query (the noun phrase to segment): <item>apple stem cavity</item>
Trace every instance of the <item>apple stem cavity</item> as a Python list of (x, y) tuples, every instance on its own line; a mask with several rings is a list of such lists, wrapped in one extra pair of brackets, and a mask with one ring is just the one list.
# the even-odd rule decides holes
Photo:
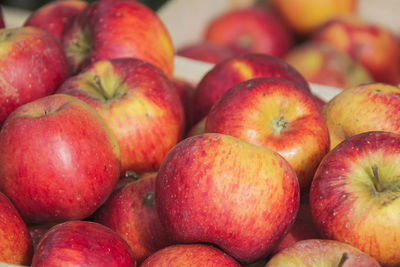
[(286, 129), (289, 123), (290, 122), (285, 121), (284, 117), (282, 116), (281, 115), (278, 119), (273, 122), (273, 127), (275, 134), (279, 135), (283, 129)]
[(348, 258), (349, 258), (347, 252), (344, 252), (342, 255), (342, 256), (339, 262), (337, 267), (342, 267)]
[(379, 180), (378, 167), (377, 165), (373, 165), (371, 168), (373, 173), (373, 181), (375, 188), (375, 189), (377, 192), (381, 192), (384, 190), (381, 187)]
[(143, 204), (148, 207), (154, 207), (155, 205), (155, 201), (154, 192), (146, 192), (143, 196)]
[(100, 91), (105, 98), (107, 100), (112, 99), (114, 96), (113, 92), (111, 91), (106, 90), (106, 89), (103, 85), (99, 76), (95, 74), (93, 78), (96, 85), (100, 90)]

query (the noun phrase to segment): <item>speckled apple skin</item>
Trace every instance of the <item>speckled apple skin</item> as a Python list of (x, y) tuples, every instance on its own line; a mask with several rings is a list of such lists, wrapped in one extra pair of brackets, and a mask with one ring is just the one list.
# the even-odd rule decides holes
[(188, 243), (201, 242), (212, 243), (216, 245), (239, 261), (249, 263), (267, 256), (289, 230), (297, 213), (299, 202), (299, 185), (294, 171), (288, 162), (278, 154), (267, 148), (256, 146), (227, 135), (212, 133), (206, 133), (185, 139), (172, 149), (164, 161), (157, 176), (155, 193), (157, 211), (161, 221), (170, 237), (178, 243)]
[[(395, 266), (400, 264), (400, 234), (398, 226), (400, 222), (399, 210), (400, 202), (398, 186), (400, 182), (400, 134), (378, 131), (372, 131), (353, 136), (338, 145), (326, 155), (316, 172), (310, 191), (310, 202), (313, 219), (317, 228), (323, 238), (338, 240), (349, 244), (372, 256), (384, 266)], [(373, 181), (373, 166), (377, 167), (379, 179), (386, 190), (381, 192), (377, 191)]]
[(97, 223), (85, 221), (69, 221), (54, 226), (45, 234), (39, 243), (34, 255), (32, 262), (32, 267), (49, 266), (87, 266), (110, 267), (136, 267), (136, 262), (132, 252), (128, 244), (117, 234), (109, 228)]
[(54, 93), (57, 88), (69, 75), (66, 58), (60, 43), (49, 33), (41, 29), (33, 27), (19, 27), (19, 28), (0, 29), (0, 126), (13, 110), (22, 105), (29, 102)]
[(165, 232), (165, 231), (159, 220), (154, 203), (155, 180), (157, 173), (150, 173), (137, 180), (125, 185), (113, 193), (101, 208), (95, 213), (94, 220), (112, 229), (125, 239), (130, 246), (136, 259), (139, 264), (153, 253), (171, 243)]
[(240, 267), (241, 265), (228, 255), (219, 249), (209, 245), (201, 244), (180, 244), (167, 247), (158, 251), (145, 260), (141, 266), (142, 267), (205, 267), (203, 266), (212, 267)]
[(194, 122), (197, 122), (207, 115), (213, 104), (229, 89), (240, 82), (254, 78), (265, 77), (275, 77), (287, 79), (295, 83), (305, 91), (311, 93), (307, 82), (300, 73), (281, 59), (265, 54), (248, 53), (232, 57), (216, 65), (202, 78), (197, 87), (193, 96), (192, 104), (193, 106), (193, 114)]
[(30, 265), (33, 254), (33, 244), (27, 226), (12, 203), (4, 194), (0, 192), (0, 262), (21, 265)]
[[(117, 0), (113, 1), (105, 0), (101, 0), (90, 4), (76, 19), (74, 25), (68, 29), (63, 38), (63, 47), (72, 70), (76, 71), (84, 68), (99, 60), (124, 57), (132, 57), (141, 59), (150, 63), (160, 68), (168, 77), (172, 77), (173, 67), (174, 48), (169, 33), (164, 25), (155, 12), (138, 1), (124, 0)], [(76, 53), (76, 41), (83, 38), (86, 39), (87, 50), (82, 50), (83, 54)]]
[[(185, 118), (182, 103), (171, 81), (157, 68), (150, 64), (138, 59), (128, 58), (115, 59), (98, 61), (84, 71), (68, 79), (58, 88), (57, 92), (74, 96), (89, 104), (105, 119), (116, 137), (121, 151), (121, 173), (130, 170), (139, 173), (157, 171), (167, 153), (183, 136), (185, 124)], [(102, 94), (98, 92), (99, 88), (93, 91), (93, 86), (97, 86), (94, 80), (95, 75), (99, 76), (104, 87), (113, 92), (114, 96), (108, 99)]]
[(23, 105), (13, 112), (7, 119), (0, 132), (0, 190), (10, 198), (25, 221), (32, 223), (58, 222), (75, 219), (83, 219), (93, 213), (106, 199), (111, 193), (114, 186), (119, 178), (120, 170), (120, 155), (117, 141), (105, 122), (92, 107), (77, 98), (60, 94), (54, 94)]
[[(207, 116), (205, 132), (215, 132), (230, 135), (253, 144), (266, 147), (279, 153), (289, 162), (296, 172), (301, 189), (308, 191), (316, 168), (329, 149), (329, 133), (321, 112), (311, 95), (307, 94), (296, 84), (281, 78), (256, 78), (239, 83), (227, 91), (214, 105)], [(276, 120), (283, 118), (288, 125), (277, 131)]]

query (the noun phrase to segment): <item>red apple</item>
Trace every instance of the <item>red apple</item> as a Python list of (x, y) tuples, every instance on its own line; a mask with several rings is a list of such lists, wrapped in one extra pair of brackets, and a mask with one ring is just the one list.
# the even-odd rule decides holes
[(234, 52), (227, 47), (223, 46), (219, 46), (209, 42), (202, 41), (199, 42), (188, 44), (178, 49), (176, 53), (177, 55), (197, 60), (215, 64), (233, 56)]
[(348, 16), (333, 19), (320, 27), (314, 34), (312, 39), (319, 42), (329, 43), (339, 50), (347, 53), (350, 57), (359, 62), (368, 70), (373, 77), (375, 81), (397, 85), (400, 81), (400, 48), (397, 37), (387, 29), (382, 26), (372, 23), (355, 16)]
[(63, 38), (63, 46), (71, 69), (75, 72), (90, 65), (96, 61), (114, 58), (125, 57), (132, 57), (144, 60), (160, 68), (170, 78), (173, 72), (173, 62), (174, 50), (170, 36), (164, 25), (155, 12), (150, 9), (138, 1), (124, 0), (100, 0), (92, 3), (79, 15), (72, 26), (68, 29)]
[(52, 94), (56, 89), (68, 76), (68, 71), (66, 59), (61, 46), (57, 40), (49, 33), (41, 29), (33, 27), (21, 27), (21, 28), (0, 29), (0, 51), (2, 51), (0, 58), (0, 126), (14, 109), (21, 105), (45, 96)]
[(139, 264), (154, 252), (170, 244), (170, 242), (160, 222), (156, 212), (154, 196), (155, 182), (157, 173), (152, 173), (141, 177), (136, 181), (127, 184), (114, 192), (106, 202), (95, 214), (95, 221), (109, 227), (119, 234), (130, 246), (136, 259)]
[(294, 48), (285, 56), (284, 60), (299, 71), (307, 81), (313, 83), (336, 87), (336, 88), (345, 89), (353, 87), (360, 84), (374, 82), (368, 71), (358, 62), (351, 58), (345, 53), (328, 44), (319, 42), (307, 42), (299, 46)]
[(216, 45), (228, 47), (237, 53), (249, 53), (249, 52), (270, 54), (271, 56), (281, 57), (286, 54), (293, 44), (293, 38), (292, 34), (281, 19), (270, 10), (263, 8), (254, 6), (228, 11), (219, 15), (206, 26), (205, 33), (205, 40)]
[(24, 220), (31, 223), (61, 222), (67, 220), (82, 219), (93, 213), (106, 199), (110, 194), (119, 177), (120, 169), (120, 156), (118, 144), (114, 136), (105, 121), (87, 104), (74, 97), (59, 94), (55, 94), (31, 102), (16, 109), (6, 120), (0, 132), (0, 186), (0, 190), (6, 194), (14, 204)]
[(374, 83), (356, 86), (343, 91), (338, 94), (327, 103), (323, 110), (324, 117), (329, 130), (331, 143), (331, 149), (347, 138), (360, 133), (370, 131), (386, 131), (395, 132), (400, 134), (400, 88), (395, 86), (379, 83)]
[(204, 133), (205, 133), (206, 117), (205, 117), (191, 127), (191, 129), (187, 132), (186, 137), (189, 137)]
[(266, 267), (297, 266), (297, 267), (320, 266), (351, 267), (380, 267), (379, 263), (373, 258), (357, 249), (345, 243), (331, 240), (315, 239), (310, 239), (308, 240), (300, 241), (287, 248), (282, 250), (273, 256), (265, 266)]
[(207, 133), (184, 139), (168, 153), (157, 175), (155, 195), (156, 206), (159, 217), (166, 231), (175, 242), (182, 243), (193, 243), (202, 242), (215, 244), (231, 256), (244, 263), (250, 263), (266, 257), (279, 242), (289, 230), (295, 218), (299, 203), (299, 187), (295, 172), (287, 161), (277, 153), (267, 148), (254, 145), (228, 135), (213, 133)]
[(23, 26), (32, 26), (40, 28), (45, 30), (49, 32), (59, 40), (61, 41), (63, 35), (67, 28), (70, 27), (75, 17), (79, 15), (88, 4), (86, 1), (68, 0), (59, 0), (50, 2), (36, 10), (28, 17)]
[(255, 145), (267, 147), (279, 153), (288, 161), (296, 172), (301, 189), (306, 191), (311, 183), (315, 170), (323, 157), (330, 149), (329, 132), (321, 112), (311, 95), (303, 91), (301, 87), (285, 79), (277, 78), (255, 78), (240, 83), (234, 86), (226, 92), (221, 97), (214, 105), (207, 116), (205, 132), (212, 132), (230, 135)]
[(36, 250), (38, 244), (44, 235), (49, 229), (55, 225), (54, 223), (49, 223), (51, 224), (38, 224), (28, 225), (28, 228), (31, 239), (32, 239), (34, 251)]
[(3, 9), (4, 8), (0, 7), (0, 29), (1, 29), (5, 28), (4, 17), (3, 13)]
[(94, 108), (107, 122), (117, 139), (121, 153), (121, 168), (122, 172), (129, 170), (139, 173), (149, 171), (157, 171), (167, 152), (181, 139), (184, 129), (184, 117), (182, 105), (175, 88), (168, 78), (157, 68), (141, 60), (130, 58), (119, 58), (121, 59), (102, 60), (97, 62), (78, 74), (67, 79), (56, 92), (74, 96), (84, 101)]
[(141, 266), (142, 267), (237, 267), (241, 266), (233, 258), (214, 247), (202, 244), (179, 244), (170, 246), (158, 251), (145, 260)]
[(172, 81), (177, 91), (182, 104), (184, 113), (185, 121), (185, 134), (193, 125), (192, 112), (192, 108), (191, 104), (193, 96), (195, 89), (195, 85), (185, 80), (176, 78), (173, 78)]
[(304, 78), (300, 73), (281, 59), (265, 54), (244, 54), (242, 55), (234, 56), (214, 66), (200, 81), (195, 91), (192, 101), (194, 122), (197, 122), (207, 115), (213, 104), (230, 88), (240, 82), (254, 78), (263, 77), (275, 77), (287, 79), (299, 85), (305, 91), (311, 94), (307, 81)]
[(310, 202), (313, 219), (317, 228), (324, 238), (336, 240), (350, 244), (373, 257), (384, 266), (398, 266), (400, 262), (400, 231), (399, 227), (400, 221), (399, 211), (400, 207), (400, 134), (380, 131), (372, 131), (353, 136), (342, 142), (327, 154), (317, 169), (310, 191)]
[(37, 249), (34, 254), (32, 262), (32, 267), (63, 266), (84, 266), (109, 267), (113, 266), (124, 267), (131, 267), (136, 266), (135, 258), (128, 244), (117, 234), (109, 228), (97, 223), (82, 221), (69, 221), (57, 225), (51, 228), (44, 236), (38, 245)]
[(30, 265), (33, 253), (33, 247), (32, 240), (29, 234), (29, 230), (16, 209), (9, 199), (4, 194), (0, 192), (0, 262), (4, 262), (12, 264)]

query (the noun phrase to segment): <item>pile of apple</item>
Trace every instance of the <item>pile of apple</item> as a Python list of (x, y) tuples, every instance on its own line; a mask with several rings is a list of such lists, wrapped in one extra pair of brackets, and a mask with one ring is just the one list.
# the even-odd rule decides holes
[[(396, 85), (400, 80), (400, 48), (397, 37), (382, 27), (351, 17), (337, 17), (338, 14), (355, 12), (355, 0), (327, 1), (321, 10), (320, 0), (309, 0), (309, 8), (291, 13), (286, 0), (270, 1), (275, 9), (256, 6), (224, 14), (210, 23), (203, 41), (177, 50), (180, 55), (216, 64), (196, 85), (175, 78), (173, 64), (175, 52), (168, 31), (154, 12), (139, 2), (131, 0), (99, 0), (94, 2), (59, 0), (50, 3), (35, 11), (21, 27), (0, 29), (0, 262), (36, 266), (372, 266), (400, 266), (400, 90)], [(310, 81), (337, 86), (344, 90), (326, 104), (315, 97), (309, 86)], [(307, 14), (324, 14), (324, 19)], [(294, 39), (302, 39), (301, 46)]]

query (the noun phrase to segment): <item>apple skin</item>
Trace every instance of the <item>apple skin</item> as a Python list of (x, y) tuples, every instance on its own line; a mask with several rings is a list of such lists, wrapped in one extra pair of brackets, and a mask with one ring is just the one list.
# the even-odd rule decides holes
[[(332, 240), (316, 239), (309, 239), (307, 240), (299, 241), (275, 254), (264, 267), (296, 266), (300, 267), (319, 266), (357, 267), (380, 267), (379, 263), (373, 258), (359, 250), (345, 243)], [(341, 266), (343, 255), (347, 256)]]
[(205, 117), (202, 119), (194, 125), (191, 128), (187, 133), (186, 136), (187, 137), (195, 136), (196, 135), (205, 133), (206, 119), (206, 117)]
[(303, 191), (307, 191), (311, 183), (315, 171), (318, 165), (330, 148), (329, 132), (321, 112), (311, 95), (303, 91), (301, 87), (287, 80), (273, 77), (271, 78), (255, 78), (237, 84), (227, 91), (214, 105), (207, 116), (205, 132), (212, 132), (230, 135), (253, 144), (266, 147), (277, 152), (287, 160), (296, 172), (300, 187)]
[(156, 172), (144, 175), (137, 180), (127, 184), (116, 191), (111, 195), (105, 203), (95, 214), (94, 221), (104, 225), (110, 228), (119, 234), (129, 244), (138, 263), (139, 264), (154, 252), (170, 244), (170, 243), (156, 212), (154, 196)]
[(74, 97), (60, 94), (55, 94), (31, 102), (16, 109), (6, 120), (0, 132), (0, 190), (10, 198), (25, 221), (38, 224), (85, 218), (94, 212), (109, 196), (119, 177), (120, 169), (120, 154), (117, 141), (105, 121), (87, 104)]
[(1, 192), (0, 193), (0, 262), (23, 265), (30, 265), (33, 254), (33, 245), (32, 240), (29, 234), (29, 231), (25, 223), (16, 209), (9, 199)]
[(386, 84), (376, 83), (371, 83), (357, 86), (341, 92), (332, 99), (324, 106), (323, 113), (327, 125), (329, 130), (332, 149), (341, 142), (349, 137), (363, 132), (380, 130), (400, 133), (400, 88)]
[(79, 15), (72, 25), (66, 32), (63, 37), (63, 45), (70, 67), (74, 73), (90, 65), (96, 61), (114, 58), (127, 57), (134, 57), (148, 62), (160, 68), (168, 77), (172, 78), (174, 50), (169, 33), (164, 25), (155, 12), (150, 9), (138, 1), (124, 0), (101, 0), (90, 3), (88, 7)]
[(287, 63), (280, 59), (266, 54), (248, 53), (232, 57), (217, 64), (207, 73), (203, 77), (196, 88), (192, 102), (194, 124), (207, 115), (212, 106), (226, 91), (238, 83), (249, 79), (263, 77), (272, 77), (285, 78), (297, 84), (307, 92), (311, 94), (311, 92), (307, 82), (301, 74)]
[(78, 74), (67, 79), (58, 89), (57, 93), (67, 94), (79, 98), (94, 108), (107, 122), (117, 139), (121, 153), (121, 173), (131, 170), (139, 173), (151, 171), (157, 171), (163, 159), (169, 150), (182, 138), (184, 130), (184, 116), (183, 107), (175, 88), (170, 80), (157, 68), (142, 60), (130, 58), (118, 58), (120, 59), (103, 60), (96, 62), (91, 66)]
[(35, 10), (27, 19), (24, 24), (24, 26), (32, 26), (40, 28), (45, 30), (49, 32), (54, 36), (60, 41), (61, 41), (63, 35), (67, 28), (70, 27), (76, 17), (86, 8), (88, 4), (86, 1), (68, 0), (57, 0), (44, 5), (38, 9)]
[(357, 9), (357, 4), (358, 0), (326, 0), (322, 1), (318, 0), (293, 0), (289, 1), (285, 0), (263, 0), (270, 4), (276, 9), (282, 18), (290, 27), (293, 31), (302, 36), (306, 36), (313, 33), (316, 29), (326, 22), (336, 17), (354, 13)]
[(88, 266), (109, 267), (113, 266), (128, 267), (136, 266), (135, 258), (128, 244), (116, 233), (107, 227), (94, 222), (80, 221), (70, 221), (58, 224), (51, 228), (43, 237), (39, 243), (37, 249), (34, 254), (32, 262), (32, 267), (47, 266)]
[(298, 210), (299, 200), (299, 187), (295, 172), (288, 162), (277, 153), (267, 148), (253, 145), (231, 136), (215, 133), (206, 133), (185, 139), (173, 148), (167, 155), (157, 175), (155, 193), (157, 210), (160, 220), (171, 239), (177, 243), (193, 243), (202, 242), (214, 244), (242, 263), (250, 263), (266, 257), (284, 236), (292, 225)]
[(284, 56), (289, 50), (293, 46), (294, 40), (292, 33), (286, 26), (283, 21), (270, 10), (262, 7), (253, 6), (249, 7), (231, 10), (218, 16), (207, 25), (205, 30), (204, 37), (205, 40), (216, 45), (230, 48), (238, 54), (243, 53), (263, 53), (278, 57)]
[(181, 101), (183, 108), (185, 120), (185, 128), (184, 133), (188, 133), (186, 132), (193, 126), (192, 109), (191, 103), (195, 89), (195, 85), (192, 83), (182, 79), (176, 78), (172, 78), (172, 82), (175, 87)]
[(364, 66), (372, 76), (375, 81), (389, 84), (396, 85), (400, 82), (400, 67), (398, 63), (400, 60), (400, 48), (397, 37), (387, 29), (382, 26), (364, 20), (357, 16), (347, 16), (333, 19), (320, 27), (313, 35), (311, 39), (318, 42), (328, 43), (337, 49), (346, 53), (352, 58)]
[(223, 46), (219, 46), (209, 42), (205, 41), (199, 41), (199, 42), (188, 44), (178, 49), (176, 53), (177, 55), (189, 58), (196, 60), (210, 63), (214, 64), (218, 63), (235, 55), (235, 54), (230, 48)]
[(4, 20), (3, 9), (4, 8), (0, 7), (0, 29), (1, 29), (5, 28), (5, 24)]
[(336, 88), (345, 89), (353, 87), (360, 84), (373, 82), (373, 79), (367, 70), (362, 65), (351, 58), (344, 52), (337, 49), (330, 45), (325, 43), (309, 41), (290, 50), (284, 58), (284, 60), (299, 71), (307, 81), (313, 83), (336, 87)]
[(400, 242), (400, 232), (398, 227), (400, 220), (398, 212), (400, 204), (400, 194), (399, 190), (400, 178), (400, 134), (380, 131), (372, 131), (353, 136), (342, 142), (327, 154), (317, 169), (310, 191), (310, 202), (313, 219), (318, 230), (323, 238), (332, 239), (347, 243), (372, 256), (384, 266), (400, 265)]
[(0, 78), (2, 81), (0, 85), (0, 126), (10, 113), (19, 106), (42, 97), (52, 94), (56, 89), (69, 75), (67, 66), (67, 62), (61, 46), (57, 40), (49, 33), (41, 29), (33, 27), (20, 27), (0, 30), (0, 51), (2, 51), (0, 58)]
[(156, 252), (144, 261), (141, 267), (210, 267), (214, 266), (217, 267), (240, 267), (241, 265), (228, 255), (213, 246), (202, 244), (178, 244), (176, 245), (172, 245)]

